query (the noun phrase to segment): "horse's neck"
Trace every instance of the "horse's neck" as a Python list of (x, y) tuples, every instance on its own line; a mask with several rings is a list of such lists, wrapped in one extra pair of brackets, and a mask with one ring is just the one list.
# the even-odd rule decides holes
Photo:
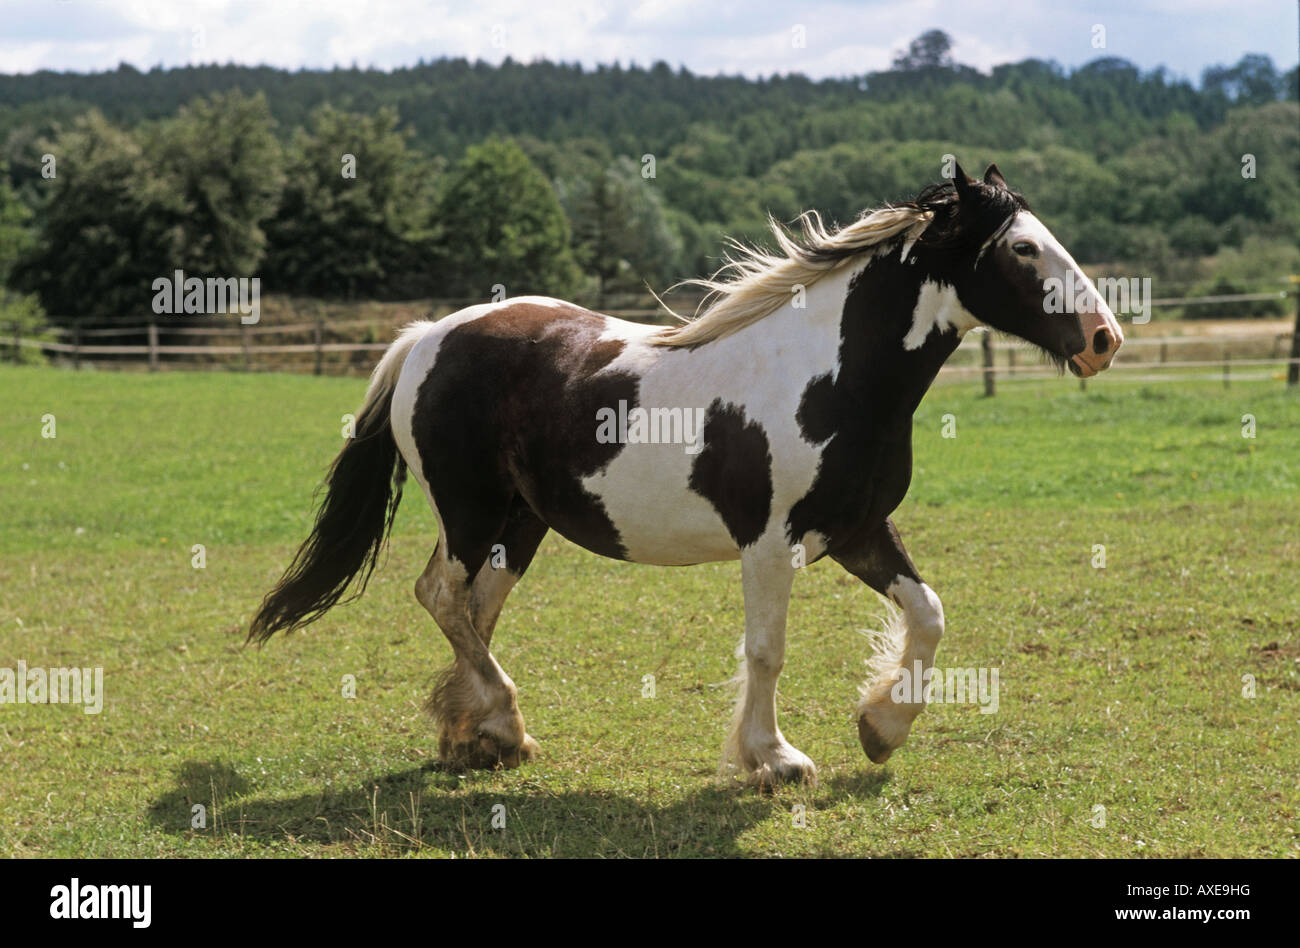
[(790, 300), (768, 315), (706, 347), (730, 372), (741, 366), (751, 371), (765, 369), (788, 376), (804, 373), (818, 374), (833, 370), (839, 351), (840, 313), (853, 273), (849, 268), (830, 273), (806, 287), (792, 287)]
[(720, 372), (731, 374), (742, 368), (748, 375), (760, 378), (777, 375), (802, 387), (820, 375), (833, 375), (835, 388), (848, 410), (877, 430), (910, 430), (910, 418), (944, 361), (960, 341), (955, 331), (924, 331), (926, 320), (934, 317), (932, 293), (922, 297), (923, 270), (901, 261), (896, 248), (835, 270), (809, 286), (768, 316), (699, 350), (691, 373), (697, 378)]
[(838, 388), (869, 412), (878, 426), (910, 430), (910, 419), (944, 362), (960, 343), (959, 329), (968, 328), (972, 318), (956, 304), (954, 292), (932, 285), (922, 293), (927, 274), (920, 268), (902, 261), (896, 252), (876, 257), (852, 279), (844, 299), (839, 330), (841, 339)]

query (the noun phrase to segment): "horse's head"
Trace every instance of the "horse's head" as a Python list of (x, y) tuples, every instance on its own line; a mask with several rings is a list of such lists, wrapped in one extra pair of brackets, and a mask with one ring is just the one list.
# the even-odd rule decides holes
[(918, 243), (951, 283), (963, 308), (985, 325), (1021, 338), (1040, 348), (1051, 359), (1084, 379), (1108, 368), (1124, 337), (1110, 308), (1068, 252), (1032, 212), (1022, 196), (1010, 190), (995, 165), (989, 165), (982, 182), (973, 180), (957, 165), (952, 183), (927, 189), (916, 202), (934, 215)]

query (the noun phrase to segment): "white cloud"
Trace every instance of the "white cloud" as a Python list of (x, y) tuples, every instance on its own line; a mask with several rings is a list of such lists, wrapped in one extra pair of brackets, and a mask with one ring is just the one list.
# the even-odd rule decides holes
[[(1032, 56), (1077, 65), (1102, 54), (1124, 55), (1147, 69), (1162, 63), (1193, 77), (1210, 62), (1234, 62), (1245, 52), (1266, 52), (1284, 69), (1294, 64), (1295, 11), (1264, 0), (1094, 0), (1087, 9), (1026, 0), (942, 2), (938, 0), (809, 0), (799, 3), (675, 0), (571, 0), (550, 5), (531, 0), (502, 0), (465, 3), (412, 0), (186, 0), (1, 0), (0, 71), (27, 72), (42, 68), (88, 70), (112, 68), (124, 60), (142, 68), (199, 61), (318, 68), (353, 64), (390, 68), (449, 55), (498, 62), (507, 55), (521, 61), (545, 58), (593, 65), (616, 60), (646, 65), (659, 59), (703, 73), (741, 73), (752, 76), (799, 71), (815, 78), (857, 74), (888, 67), (894, 55), (926, 29), (943, 28), (955, 38), (955, 59), (982, 69)], [(1094, 50), (1089, 42), (1092, 23), (1107, 25), (1108, 50)], [(806, 28), (807, 46), (799, 49), (790, 41), (796, 24)], [(203, 47), (193, 50), (195, 28), (201, 29)]]

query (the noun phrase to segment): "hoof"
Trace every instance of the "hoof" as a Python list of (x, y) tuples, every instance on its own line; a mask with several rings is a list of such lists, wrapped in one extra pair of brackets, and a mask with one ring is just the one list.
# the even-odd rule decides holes
[(742, 769), (746, 776), (746, 785), (764, 792), (769, 791), (779, 785), (804, 785), (815, 786), (817, 782), (817, 769), (811, 759), (788, 743), (767, 747), (761, 755), (754, 753), (744, 755)]
[(441, 741), (439, 755), (443, 763), (451, 768), (476, 770), (511, 769), (533, 760), (540, 749), (537, 741), (527, 734), (519, 745), (485, 732), (481, 732), (476, 740), (463, 742)]
[(805, 764), (793, 763), (781, 763), (774, 765), (765, 763), (751, 771), (747, 783), (761, 792), (769, 792), (780, 785), (797, 785), (817, 786), (816, 766), (809, 761)]
[(923, 710), (923, 706), (913, 709), (905, 706), (887, 705), (865, 705), (858, 716), (859, 739), (868, 758), (875, 763), (882, 764), (888, 760), (892, 753), (906, 742), (916, 716)]
[(884, 764), (892, 754), (895, 748), (891, 746), (877, 733), (868, 720), (867, 715), (862, 715), (858, 720), (859, 739), (867, 757), (876, 764)]

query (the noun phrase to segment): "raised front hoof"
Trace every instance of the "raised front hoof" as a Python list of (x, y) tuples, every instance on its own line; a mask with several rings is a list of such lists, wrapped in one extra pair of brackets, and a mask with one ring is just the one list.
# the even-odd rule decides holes
[(451, 769), (488, 770), (517, 768), (520, 764), (533, 761), (540, 749), (538, 742), (526, 733), (521, 744), (513, 744), (502, 738), (483, 732), (473, 741), (455, 742), (445, 738), (440, 741), (439, 756), (443, 765)]
[(906, 740), (906, 730), (902, 734), (901, 739), (889, 740), (882, 735), (872, 723), (866, 713), (858, 717), (859, 739), (866, 755), (873, 763), (884, 764), (892, 754)]

